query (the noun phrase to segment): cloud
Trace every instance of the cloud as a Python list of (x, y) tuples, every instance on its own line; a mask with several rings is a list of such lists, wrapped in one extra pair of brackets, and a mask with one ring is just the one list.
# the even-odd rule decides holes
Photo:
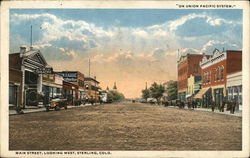
[(241, 22), (235, 22), (228, 20), (222, 19), (224, 18), (219, 18), (214, 16), (206, 15), (205, 11), (204, 13), (198, 14), (192, 13), (194, 14), (190, 14), (183, 16), (180, 18), (169, 22), (169, 30), (173, 32), (174, 31), (176, 31), (179, 27), (183, 25), (187, 22), (194, 19), (204, 19), (207, 24), (211, 26), (218, 26), (224, 24), (241, 24)]
[(201, 50), (196, 49), (192, 48), (182, 48), (184, 49), (180, 49), (178, 55), (178, 57), (187, 55), (188, 54), (202, 54)]
[(213, 40), (209, 40), (208, 42), (204, 44), (202, 49), (200, 50), (203, 52), (207, 54), (211, 54), (215, 48), (216, 48), (222, 51), (223, 49), (226, 50), (240, 50), (241, 48), (240, 46), (234, 43), (229, 42), (231, 41), (228, 41), (224, 40), (226, 41)]

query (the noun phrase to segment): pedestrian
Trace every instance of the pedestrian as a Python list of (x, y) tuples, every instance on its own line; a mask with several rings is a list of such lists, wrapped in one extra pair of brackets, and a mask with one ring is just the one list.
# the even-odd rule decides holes
[(196, 102), (193, 98), (192, 103), (192, 107), (193, 109), (196, 108)]
[(237, 102), (236, 98), (234, 98), (233, 102), (232, 100), (231, 108), (231, 112), (230, 113), (234, 114), (235, 110), (235, 109)]
[(214, 112), (215, 108), (215, 102), (213, 100), (211, 104), (212, 112)]
[(220, 111), (223, 112), (224, 112), (225, 104), (226, 106), (227, 100), (225, 96), (222, 102), (222, 105)]

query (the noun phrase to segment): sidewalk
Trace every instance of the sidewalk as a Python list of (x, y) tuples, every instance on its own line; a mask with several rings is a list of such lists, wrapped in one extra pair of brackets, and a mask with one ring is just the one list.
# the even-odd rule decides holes
[[(44, 112), (46, 111), (46, 108), (44, 107), (39, 107), (41, 108), (37, 107), (29, 107), (27, 108), (26, 108), (22, 110), (24, 113), (25, 114), (29, 113)], [(67, 106), (68, 109), (75, 108), (90, 106), (92, 105), (90, 104), (82, 104), (78, 106), (72, 106), (74, 105)], [(14, 115), (19, 114), (15, 111), (17, 110), (9, 110), (9, 115)], [(93, 104), (95, 105), (99, 105), (99, 103), (95, 103), (97, 104)]]
[[(230, 111), (226, 111), (226, 110), (225, 108), (224, 112), (221, 112), (217, 109), (214, 110), (214, 112), (211, 112), (213, 111), (209, 108), (199, 108), (201, 107), (193, 109), (189, 109), (186, 107), (183, 109), (188, 110), (192, 110), (199, 111), (208, 112), (215, 113), (225, 115), (235, 116), (238, 117), (242, 117), (242, 111), (235, 111), (235, 113), (233, 114), (230, 113)], [(175, 106), (166, 106), (171, 108), (175, 108), (179, 109), (179, 107)]]

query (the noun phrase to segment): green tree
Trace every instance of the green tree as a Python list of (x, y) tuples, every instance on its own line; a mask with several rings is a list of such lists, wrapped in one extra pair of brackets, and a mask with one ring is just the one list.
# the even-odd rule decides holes
[(150, 90), (149, 89), (145, 89), (143, 90), (142, 91), (142, 98), (146, 100), (150, 97)]
[(108, 94), (108, 99), (114, 101), (120, 101), (124, 99), (125, 98), (123, 94), (116, 91), (109, 91)]
[(163, 86), (160, 84), (158, 84), (154, 82), (149, 89), (150, 89), (150, 91), (151, 97), (155, 98), (157, 100), (157, 104), (159, 104), (160, 100), (163, 95), (164, 91), (164, 86)]
[(167, 88), (167, 92), (168, 98), (167, 96), (168, 100), (173, 100), (177, 99), (177, 81), (176, 81), (169, 83), (169, 84)]

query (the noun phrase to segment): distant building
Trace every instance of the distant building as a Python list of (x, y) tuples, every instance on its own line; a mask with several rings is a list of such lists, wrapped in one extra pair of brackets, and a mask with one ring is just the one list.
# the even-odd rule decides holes
[(95, 78), (89, 77), (85, 77), (85, 78), (84, 82), (86, 91), (89, 98), (95, 99), (95, 101), (99, 101), (99, 88), (100, 90), (99, 84), (100, 82), (96, 80), (96, 76)]
[(200, 92), (199, 96), (202, 96), (203, 100), (203, 104), (206, 106), (211, 105), (211, 101), (214, 100), (217, 105), (221, 105), (224, 97), (225, 97), (227, 93), (226, 88), (227, 79), (227, 75), (232, 73), (237, 72), (242, 70), (242, 51), (229, 50), (221, 52), (217, 49), (215, 49), (212, 56), (208, 58), (209, 57), (203, 56), (202, 61), (201, 60), (200, 65), (202, 69), (202, 89), (204, 89)]
[[(47, 63), (42, 54), (40, 51), (31, 47), (28, 51), (25, 47), (20, 47), (20, 52), (16, 53), (9, 54), (9, 102), (10, 108), (14, 108), (17, 106), (24, 108), (26, 107), (24, 106), (36, 106), (38, 105), (37, 98), (37, 94), (42, 92), (42, 73), (39, 73), (38, 70), (48, 70), (45, 68), (49, 68), (48, 67)], [(52, 69), (48, 69), (50, 71), (52, 71)]]
[(200, 62), (203, 56), (199, 54), (188, 54), (185, 56), (181, 56), (179, 60), (178, 61), (178, 99), (182, 100), (180, 101), (185, 101), (186, 99), (187, 92), (188, 88), (188, 79), (191, 75), (196, 76), (201, 76), (201, 69), (199, 65)]
[(186, 98), (191, 97), (198, 93), (201, 88), (202, 80), (201, 76), (195, 76), (191, 75), (188, 79), (188, 86)]
[[(78, 71), (62, 71), (60, 72), (55, 72), (58, 74), (62, 76), (64, 80), (64, 81), (68, 82), (77, 86), (77, 87), (78, 88), (73, 91), (74, 93), (73, 97), (75, 100), (84, 99), (86, 96), (84, 81), (85, 80), (84, 76), (85, 75)], [(68, 95), (66, 91), (64, 89), (63, 93), (64, 95)]]

